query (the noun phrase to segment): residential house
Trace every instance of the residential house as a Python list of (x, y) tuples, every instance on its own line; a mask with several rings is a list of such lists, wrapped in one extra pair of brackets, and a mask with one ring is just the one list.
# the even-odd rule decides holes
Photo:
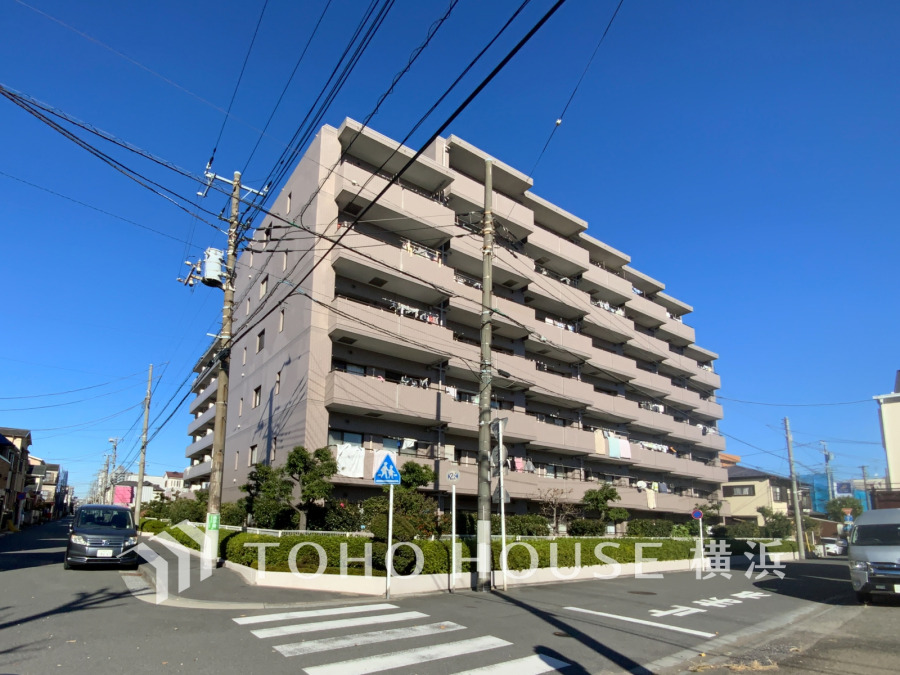
[(18, 527), (22, 522), (25, 503), (25, 485), (28, 468), (29, 448), (32, 444), (31, 434), (30, 430), (0, 427), (0, 529), (4, 529), (8, 526)]
[[(722, 486), (723, 498), (730, 508), (729, 522), (740, 521), (752, 521), (761, 526), (765, 523), (763, 517), (757, 510), (761, 507), (767, 507), (776, 513), (793, 516), (793, 509), (791, 499), (791, 479), (744, 466), (736, 465), (727, 467), (728, 481)], [(810, 498), (808, 488), (800, 487), (801, 511), (807, 514), (810, 510)]]

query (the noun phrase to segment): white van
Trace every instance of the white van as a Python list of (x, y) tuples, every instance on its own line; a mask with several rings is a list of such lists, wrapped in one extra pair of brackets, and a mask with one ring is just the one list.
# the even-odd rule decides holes
[(860, 602), (869, 602), (874, 594), (900, 595), (900, 508), (869, 511), (859, 516), (853, 526), (849, 538), (848, 558), (852, 585)]

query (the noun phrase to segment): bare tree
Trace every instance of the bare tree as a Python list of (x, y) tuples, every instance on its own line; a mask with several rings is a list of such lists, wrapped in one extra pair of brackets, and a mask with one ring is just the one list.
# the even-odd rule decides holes
[(578, 505), (571, 500), (572, 489), (556, 488), (538, 491), (538, 500), (541, 515), (547, 517), (550, 522), (551, 533), (558, 536), (560, 529), (578, 509)]

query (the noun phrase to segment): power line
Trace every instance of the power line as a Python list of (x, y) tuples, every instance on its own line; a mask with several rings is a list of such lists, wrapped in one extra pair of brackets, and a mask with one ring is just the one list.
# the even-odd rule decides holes
[(777, 407), (820, 407), (835, 406), (852, 405), (864, 403), (872, 403), (872, 399), (857, 400), (844, 402), (822, 403), (778, 403), (751, 401), (730, 398), (717, 395), (717, 399), (740, 403), (755, 405)]
[(606, 37), (624, 1), (620, 0), (604, 31), (599, 39), (595, 48), (571, 94), (562, 112), (557, 119), (553, 128), (530, 173), (533, 176), (537, 167), (549, 145), (556, 131), (561, 124), (565, 115), (577, 92), (589, 69), (599, 49)]
[(245, 57), (227, 109), (224, 116), (208, 165), (208, 169), (211, 170), (215, 157), (219, 142), (220, 142), (241, 82), (261, 24), (269, 0), (264, 0), (262, 8), (249, 46)]

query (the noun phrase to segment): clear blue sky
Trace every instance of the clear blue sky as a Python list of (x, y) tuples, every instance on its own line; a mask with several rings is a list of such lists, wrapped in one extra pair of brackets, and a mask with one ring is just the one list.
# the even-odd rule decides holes
[[(534, 173), (535, 192), (590, 222), (589, 233), (632, 256), (634, 267), (666, 283), (668, 293), (693, 305), (698, 345), (717, 351), (729, 452), (743, 456), (747, 465), (787, 472), (782, 417), (791, 417), (801, 470), (822, 468), (821, 438), (835, 451), (837, 476), (884, 475), (875, 395), (890, 392), (897, 368), (900, 169), (900, 4), (893, 1), (626, 1)], [(122, 437), (119, 459), (136, 457), (147, 366), (156, 366), (151, 434), (184, 396), (192, 367), (220, 323), (221, 292), (203, 287), (187, 288), (175, 281), (206, 246), (224, 246), (222, 233), (139, 186), (1, 97), (0, 194), (5, 276), (0, 363), (0, 425), (33, 429), (33, 454), (64, 465), (82, 497), (114, 437)], [(131, 3), (0, 0), (0, 84), (40, 100), (198, 175), (216, 143), (263, 6), (262, 0)], [(214, 170), (226, 176), (239, 169), (250, 186), (265, 179), (328, 76), (367, 2), (334, 0), (255, 154), (250, 155), (326, 2), (269, 0), (215, 157)], [(451, 132), (529, 174), (618, 3), (611, 0), (569, 0), (452, 126)], [(370, 124), (375, 130), (400, 139), (520, 3), (461, 0), (431, 44)], [(365, 117), (449, 2), (397, 0), (379, 32), (324, 117), (327, 124)], [(476, 70), (409, 142), (422, 142), (553, 3), (534, 0)], [(183, 469), (189, 419), (185, 404), (158, 433), (149, 447), (148, 473)], [(169, 170), (93, 137), (90, 141), (138, 172), (190, 199), (199, 186)], [(226, 202), (215, 194), (202, 207), (218, 213)]]

